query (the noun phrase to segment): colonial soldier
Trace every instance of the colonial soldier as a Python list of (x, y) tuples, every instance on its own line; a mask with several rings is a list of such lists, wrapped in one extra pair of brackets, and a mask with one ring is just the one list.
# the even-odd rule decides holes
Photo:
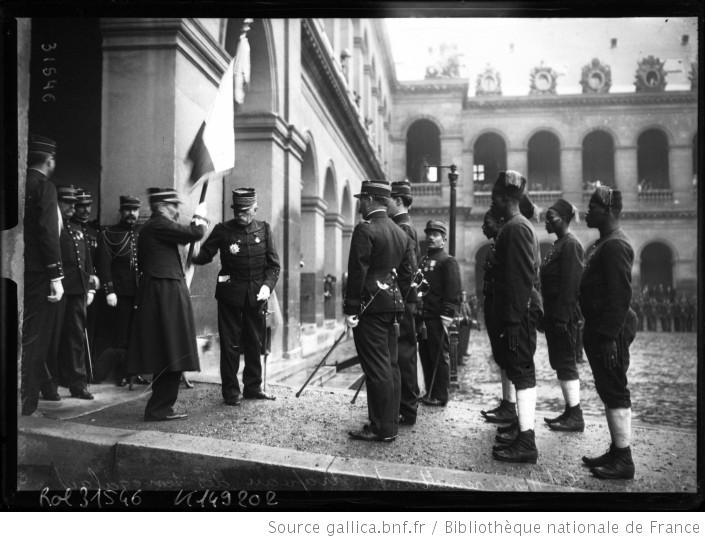
[(64, 291), (62, 281), (63, 275), (60, 242), (61, 217), (58, 209), (56, 187), (48, 180), (55, 168), (56, 143), (48, 138), (32, 135), (28, 145), (28, 167), (26, 179), (24, 227), (24, 287), (22, 337), (21, 383), (21, 414), (27, 416), (34, 413), (38, 405), (40, 388), (45, 399), (59, 400), (58, 392), (51, 387), (51, 375), (46, 364), (58, 315), (57, 304), (62, 298)]
[(427, 406), (446, 406), (449, 397), (450, 379), (450, 354), (449, 329), (460, 308), (462, 293), (459, 268), (456, 260), (445, 251), (447, 228), (443, 221), (429, 220), (425, 229), (427, 245), (427, 253), (419, 265), (427, 282), (427, 288), (422, 291), (422, 306), (420, 314), (427, 331), (425, 340), (420, 342), (420, 355), (426, 392), (421, 401)]
[[(260, 356), (265, 335), (266, 303), (275, 286), (280, 273), (279, 258), (273, 242), (271, 228), (268, 222), (253, 220), (257, 209), (256, 193), (254, 188), (239, 188), (232, 191), (232, 207), (235, 219), (216, 225), (196, 256), (191, 260), (195, 264), (207, 264), (220, 252), (221, 268), (219, 272), (215, 291), (218, 307), (218, 327), (220, 343), (220, 369), (223, 401), (229, 405), (239, 405), (242, 397), (252, 399), (275, 399), (262, 389), (262, 369)], [(241, 352), (244, 353), (243, 389), (241, 393), (237, 377)]]
[(593, 372), (596, 390), (605, 406), (605, 411), (612, 442), (608, 452), (598, 457), (583, 457), (583, 461), (597, 478), (626, 479), (634, 478), (634, 468), (630, 449), (631, 429), (631, 408), (630, 393), (627, 387), (627, 371), (629, 364), (629, 347), (635, 336), (636, 316), (629, 306), (632, 293), (631, 274), (634, 252), (629, 240), (619, 225), (619, 218), (622, 208), (621, 192), (607, 187), (598, 187), (591, 197), (586, 218), (587, 227), (599, 229), (600, 238), (588, 248), (586, 255), (586, 265), (580, 285), (580, 302), (585, 319), (584, 345)]
[(565, 199), (559, 199), (546, 212), (546, 232), (556, 234), (557, 238), (540, 267), (541, 288), (544, 310), (544, 328), (548, 349), (549, 361), (558, 378), (565, 403), (564, 413), (556, 417), (544, 419), (550, 429), (558, 431), (584, 431), (584, 422), (580, 402), (580, 386), (575, 345), (577, 337), (578, 303), (578, 291), (583, 268), (584, 250), (580, 242), (569, 230), (571, 220), (578, 217), (577, 209)]
[[(98, 259), (107, 306), (103, 313), (104, 319), (110, 323), (109, 346), (118, 351), (114, 372), (117, 386), (123, 386), (127, 383), (126, 358), (130, 329), (133, 320), (135, 297), (137, 293), (139, 270), (137, 249), (139, 233), (138, 221), (141, 202), (138, 198), (130, 196), (120, 196), (120, 220), (117, 224), (103, 228), (99, 237)], [(139, 376), (138, 383), (145, 383)]]
[(199, 371), (200, 367), (197, 349), (195, 325), (191, 303), (179, 252), (179, 246), (199, 240), (205, 235), (207, 223), (205, 203), (198, 204), (190, 225), (178, 224), (180, 199), (173, 188), (148, 188), (149, 202), (152, 214), (140, 231), (138, 242), (139, 287), (135, 301), (136, 307), (128, 345), (127, 369), (130, 374), (152, 373), (152, 394), (145, 408), (144, 421), (166, 421), (186, 418), (188, 414), (175, 412), (173, 406), (177, 399), (180, 379), (183, 371)]
[(672, 309), (671, 302), (667, 294), (664, 294), (658, 306), (660, 322), (661, 322), (661, 330), (665, 332), (671, 332), (671, 323)]
[(684, 301), (682, 296), (671, 303), (672, 308), (673, 326), (673, 331), (678, 332), (683, 331), (683, 319), (685, 307)]
[[(88, 248), (94, 268), (90, 270), (90, 274), (91, 288), (95, 290), (97, 297), (99, 294), (98, 290), (100, 283), (95, 266), (97, 261), (96, 252), (100, 227), (96, 220), (89, 221), (92, 210), (93, 197), (91, 193), (81, 188), (76, 188), (76, 196), (75, 211), (71, 219), (71, 224), (80, 229), (88, 246)], [(86, 360), (87, 364), (91, 359), (95, 359), (94, 337), (95, 333), (98, 304), (97, 300), (87, 307), (86, 328), (88, 340), (88, 344), (90, 359)]]
[[(398, 361), (401, 383), (400, 413), (399, 424), (404, 425), (412, 425), (416, 422), (419, 393), (417, 367), (417, 348), (415, 318), (417, 298), (415, 289), (410, 289), (405, 302), (404, 314), (400, 322), (400, 333), (398, 343)], [(411, 222), (409, 215), (409, 209), (413, 201), (411, 193), (411, 186), (408, 181), (392, 182), (391, 187), (392, 203), (389, 207), (391, 219), (408, 235), (411, 244), (414, 257), (410, 265), (412, 269), (416, 269), (419, 252), (419, 245), (416, 231)]]
[(363, 181), (360, 193), (354, 196), (359, 199), (359, 207), (363, 220), (353, 230), (348, 265), (348, 275), (344, 305), (347, 325), (353, 329), (354, 341), (366, 379), (369, 424), (365, 424), (361, 430), (349, 431), (350, 438), (359, 440), (391, 442), (396, 438), (398, 430), (400, 397), (400, 373), (397, 356), (398, 326), (404, 312), (404, 300), (410, 288), (413, 256), (409, 237), (386, 215), (391, 193), (389, 182), (381, 181)]
[(690, 297), (686, 301), (685, 316), (685, 330), (688, 332), (692, 332), (694, 328), (695, 317), (696, 305), (694, 298)]
[(644, 311), (643, 309), (644, 305), (642, 297), (639, 293), (632, 298), (631, 307), (634, 311), (637, 317), (637, 331), (644, 331)]
[(94, 398), (87, 388), (87, 375), (84, 357), (86, 353), (86, 310), (93, 300), (95, 292), (91, 275), (93, 268), (89, 244), (80, 228), (70, 221), (75, 211), (76, 189), (71, 186), (59, 186), (57, 190), (59, 206), (62, 215), (63, 223), (60, 240), (64, 273), (64, 296), (59, 303), (59, 312), (57, 328), (60, 333), (53, 338), (52, 351), (49, 358), (51, 374), (59, 385), (69, 388), (72, 397), (89, 400)]
[(649, 331), (656, 331), (657, 313), (657, 308), (658, 302), (654, 296), (650, 295), (648, 299), (645, 301), (644, 308), (644, 312), (646, 317), (647, 329)]
[(507, 375), (516, 390), (518, 425), (516, 435), (510, 433), (506, 443), (493, 447), (493, 457), (499, 461), (536, 463), (538, 455), (534, 434), (534, 422), (536, 399), (536, 387), (534, 357), (536, 346), (536, 326), (542, 311), (538, 277), (540, 258), (538, 241), (530, 222), (520, 211), (520, 203), (527, 190), (527, 180), (517, 171), (501, 171), (492, 191), (493, 204), (505, 221), (496, 239), (495, 316), (501, 329), (499, 347), (506, 364)]

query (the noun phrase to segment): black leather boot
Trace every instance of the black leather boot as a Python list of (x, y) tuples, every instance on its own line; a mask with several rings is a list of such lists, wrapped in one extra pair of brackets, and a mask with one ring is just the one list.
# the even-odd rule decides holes
[(535, 435), (533, 430), (528, 430), (524, 431), (520, 431), (516, 440), (506, 448), (497, 450), (493, 450), (493, 455), (494, 459), (505, 462), (524, 463), (536, 463), (538, 458), (538, 451), (535, 444)]
[(503, 399), (498, 409), (493, 413), (480, 411), (484, 417), (486, 422), (493, 423), (511, 423), (517, 420), (516, 404)]
[(608, 451), (600, 456), (592, 457), (583, 456), (582, 459), (584, 466), (591, 468), (603, 465), (609, 462), (614, 449), (614, 445), (612, 442)]
[(505, 426), (498, 426), (496, 429), (498, 434), (501, 434), (516, 431), (518, 430), (518, 421), (515, 421)]
[(545, 424), (546, 423), (550, 425), (550, 424), (555, 423), (565, 418), (568, 414), (569, 408), (567, 404), (566, 405), (564, 411), (559, 416), (552, 418), (544, 417)]
[(585, 426), (581, 408), (579, 404), (572, 407), (567, 407), (566, 414), (561, 420), (560, 417), (554, 422), (547, 422), (549, 428), (554, 431), (575, 432), (583, 432)]
[(498, 444), (503, 445), (508, 445), (514, 442), (518, 436), (519, 432), (518, 425), (514, 426), (512, 430), (503, 433), (499, 433), (495, 436), (495, 440)]
[(635, 467), (632, 458), (630, 447), (622, 448), (618, 448), (614, 447), (609, 461), (604, 464), (590, 468), (594, 476), (601, 479), (634, 479)]

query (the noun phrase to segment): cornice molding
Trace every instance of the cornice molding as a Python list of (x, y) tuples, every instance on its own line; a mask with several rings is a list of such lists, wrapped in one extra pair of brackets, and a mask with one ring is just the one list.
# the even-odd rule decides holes
[(325, 217), (328, 206), (327, 202), (322, 198), (318, 196), (301, 196), (301, 212), (312, 212), (317, 214), (322, 217)]
[(189, 18), (101, 18), (100, 24), (103, 41), (102, 46), (104, 51), (128, 50), (171, 49), (178, 50), (187, 58), (213, 83), (218, 85), (231, 57), (207, 31), (198, 20)]
[(506, 109), (572, 107), (588, 106), (593, 107), (597, 106), (650, 105), (659, 105), (670, 104), (679, 105), (688, 104), (697, 105), (697, 93), (692, 91), (666, 91), (662, 92), (640, 93), (554, 95), (535, 95), (531, 96), (497, 97), (493, 96), (485, 97), (470, 97), (465, 100), (464, 109)]
[(301, 162), (306, 148), (305, 137), (292, 125), (288, 125), (282, 117), (273, 113), (254, 113), (252, 114), (236, 114), (236, 141), (259, 141), (266, 140), (275, 142), (281, 149), (291, 151)]
[(344, 219), (341, 213), (325, 213), (325, 226), (328, 227), (330, 226), (338, 228), (342, 230), (344, 223)]
[(310, 19), (302, 19), (302, 67), (308, 73), (316, 88), (323, 96), (325, 102), (330, 108), (331, 113), (342, 131), (350, 136), (350, 143), (355, 155), (369, 178), (384, 178), (384, 173), (369, 139), (367, 132), (362, 125), (355, 106), (348, 92), (348, 88), (343, 76), (335, 67), (331, 58), (327, 53), (319, 33)]
[(422, 94), (426, 93), (431, 94), (445, 93), (450, 94), (458, 94), (463, 98), (468, 95), (469, 83), (469, 79), (430, 79), (426, 80), (397, 82), (394, 87), (394, 92), (402, 94)]

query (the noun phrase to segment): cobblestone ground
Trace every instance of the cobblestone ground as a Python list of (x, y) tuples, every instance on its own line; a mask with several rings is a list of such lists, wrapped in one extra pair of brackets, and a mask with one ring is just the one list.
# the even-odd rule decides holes
[[(640, 332), (630, 348), (631, 363), (627, 375), (632, 399), (633, 419), (634, 423), (695, 429), (697, 412), (697, 333)], [(472, 331), (464, 366), (460, 365), (458, 374), (459, 388), (453, 391), (451, 399), (494, 406), (502, 395), (498, 369), (491, 356), (488, 337), (484, 331)], [(548, 360), (545, 337), (539, 333), (535, 360), (537, 375), (537, 410), (563, 412), (564, 403), (560, 387)], [(589, 362), (579, 363), (581, 386), (581, 405), (584, 412), (591, 415), (603, 415), (603, 406), (596, 392)]]

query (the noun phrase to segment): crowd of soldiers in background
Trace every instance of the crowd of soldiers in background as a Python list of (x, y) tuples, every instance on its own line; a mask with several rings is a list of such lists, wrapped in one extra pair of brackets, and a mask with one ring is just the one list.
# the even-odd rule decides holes
[(686, 332), (692, 332), (695, 328), (696, 303), (693, 297), (687, 297), (684, 293), (678, 294), (677, 290), (669, 286), (660, 285), (653, 287), (645, 286), (640, 294), (633, 296), (630, 306), (637, 316), (638, 331)]

